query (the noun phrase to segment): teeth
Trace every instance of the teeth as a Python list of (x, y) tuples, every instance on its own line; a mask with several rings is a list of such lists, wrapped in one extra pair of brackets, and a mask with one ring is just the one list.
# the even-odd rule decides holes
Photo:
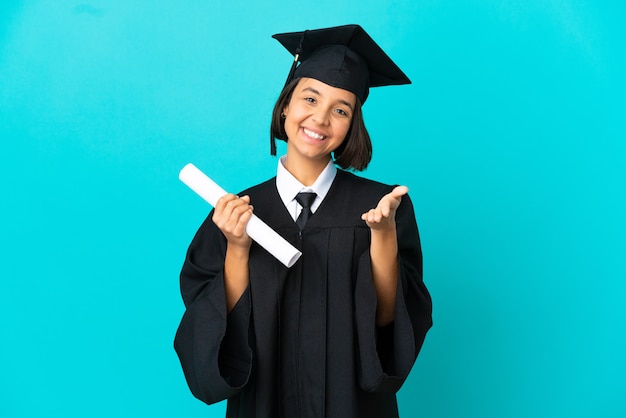
[(305, 128), (303, 129), (306, 135), (315, 139), (320, 140), (324, 139), (324, 135), (320, 135)]

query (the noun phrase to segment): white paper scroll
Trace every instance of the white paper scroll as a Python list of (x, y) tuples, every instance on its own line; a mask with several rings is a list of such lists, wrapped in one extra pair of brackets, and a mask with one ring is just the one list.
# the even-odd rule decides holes
[[(246, 231), (250, 237), (265, 249), (287, 267), (292, 267), (299, 258), (302, 253), (294, 247), (255, 215), (253, 214), (247, 225)], [(179, 179), (211, 205), (215, 206), (220, 197), (228, 193), (218, 185), (195, 166), (189, 162), (180, 172)]]

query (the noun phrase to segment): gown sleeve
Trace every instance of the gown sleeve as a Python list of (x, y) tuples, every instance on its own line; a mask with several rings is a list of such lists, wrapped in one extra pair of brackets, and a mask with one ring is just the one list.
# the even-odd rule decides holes
[(188, 385), (194, 396), (208, 404), (214, 403), (233, 396), (245, 386), (249, 379), (252, 367), (252, 350), (250, 346), (250, 325), (251, 309), (249, 287), (244, 293), (231, 312), (227, 314), (224, 285), (223, 268), (226, 246), (226, 240), (209, 215), (198, 231), (188, 250), (180, 277), (181, 292), (186, 309), (175, 336), (174, 347), (177, 353)]
[(376, 296), (372, 278), (370, 253), (368, 249), (360, 258), (355, 288), (355, 315), (357, 335), (358, 367), (359, 383), (362, 389), (369, 392), (397, 392), (406, 379), (422, 346), (426, 334), (432, 325), (432, 307), (431, 298), (422, 280), (422, 255), (418, 231), (412, 204), (407, 194), (396, 212), (399, 272), (395, 313), (395, 319), (390, 325), (383, 327), (376, 327)]

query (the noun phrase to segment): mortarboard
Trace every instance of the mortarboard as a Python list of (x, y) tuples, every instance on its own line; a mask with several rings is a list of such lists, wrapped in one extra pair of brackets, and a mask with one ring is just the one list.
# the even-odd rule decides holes
[(352, 92), (364, 103), (368, 96), (370, 87), (392, 85), (411, 84), (410, 80), (365, 31), (360, 25), (346, 25), (336, 27), (278, 34), (271, 36), (282, 44), (289, 52), (295, 56), (286, 84), (295, 78), (304, 77), (313, 78), (335, 87), (344, 89)]

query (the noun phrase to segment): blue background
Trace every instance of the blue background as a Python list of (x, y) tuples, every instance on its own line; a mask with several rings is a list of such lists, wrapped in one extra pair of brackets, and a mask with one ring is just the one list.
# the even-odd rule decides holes
[(178, 170), (190, 160), (229, 190), (236, 191), (274, 175), (276, 160), (269, 156), (268, 130), (271, 109), (292, 61), (270, 34), (350, 23), (360, 23), (413, 80), (413, 85), (374, 89), (363, 111), (374, 142), (374, 160), (364, 176), (410, 187), (423, 240), (425, 278), (435, 302), (434, 326), (410, 377), (398, 396), (403, 417), (625, 417), (626, 360), (625, 253), (626, 117), (626, 7), (622, 1), (527, 0), (321, 1), (314, 2), (176, 1), (119, 0), (80, 2), (60, 0), (2, 2), (0, 9), (0, 417), (221, 417), (224, 403), (208, 407), (190, 396), (171, 343), (183, 309), (177, 277), (188, 244), (210, 207), (177, 179)]

